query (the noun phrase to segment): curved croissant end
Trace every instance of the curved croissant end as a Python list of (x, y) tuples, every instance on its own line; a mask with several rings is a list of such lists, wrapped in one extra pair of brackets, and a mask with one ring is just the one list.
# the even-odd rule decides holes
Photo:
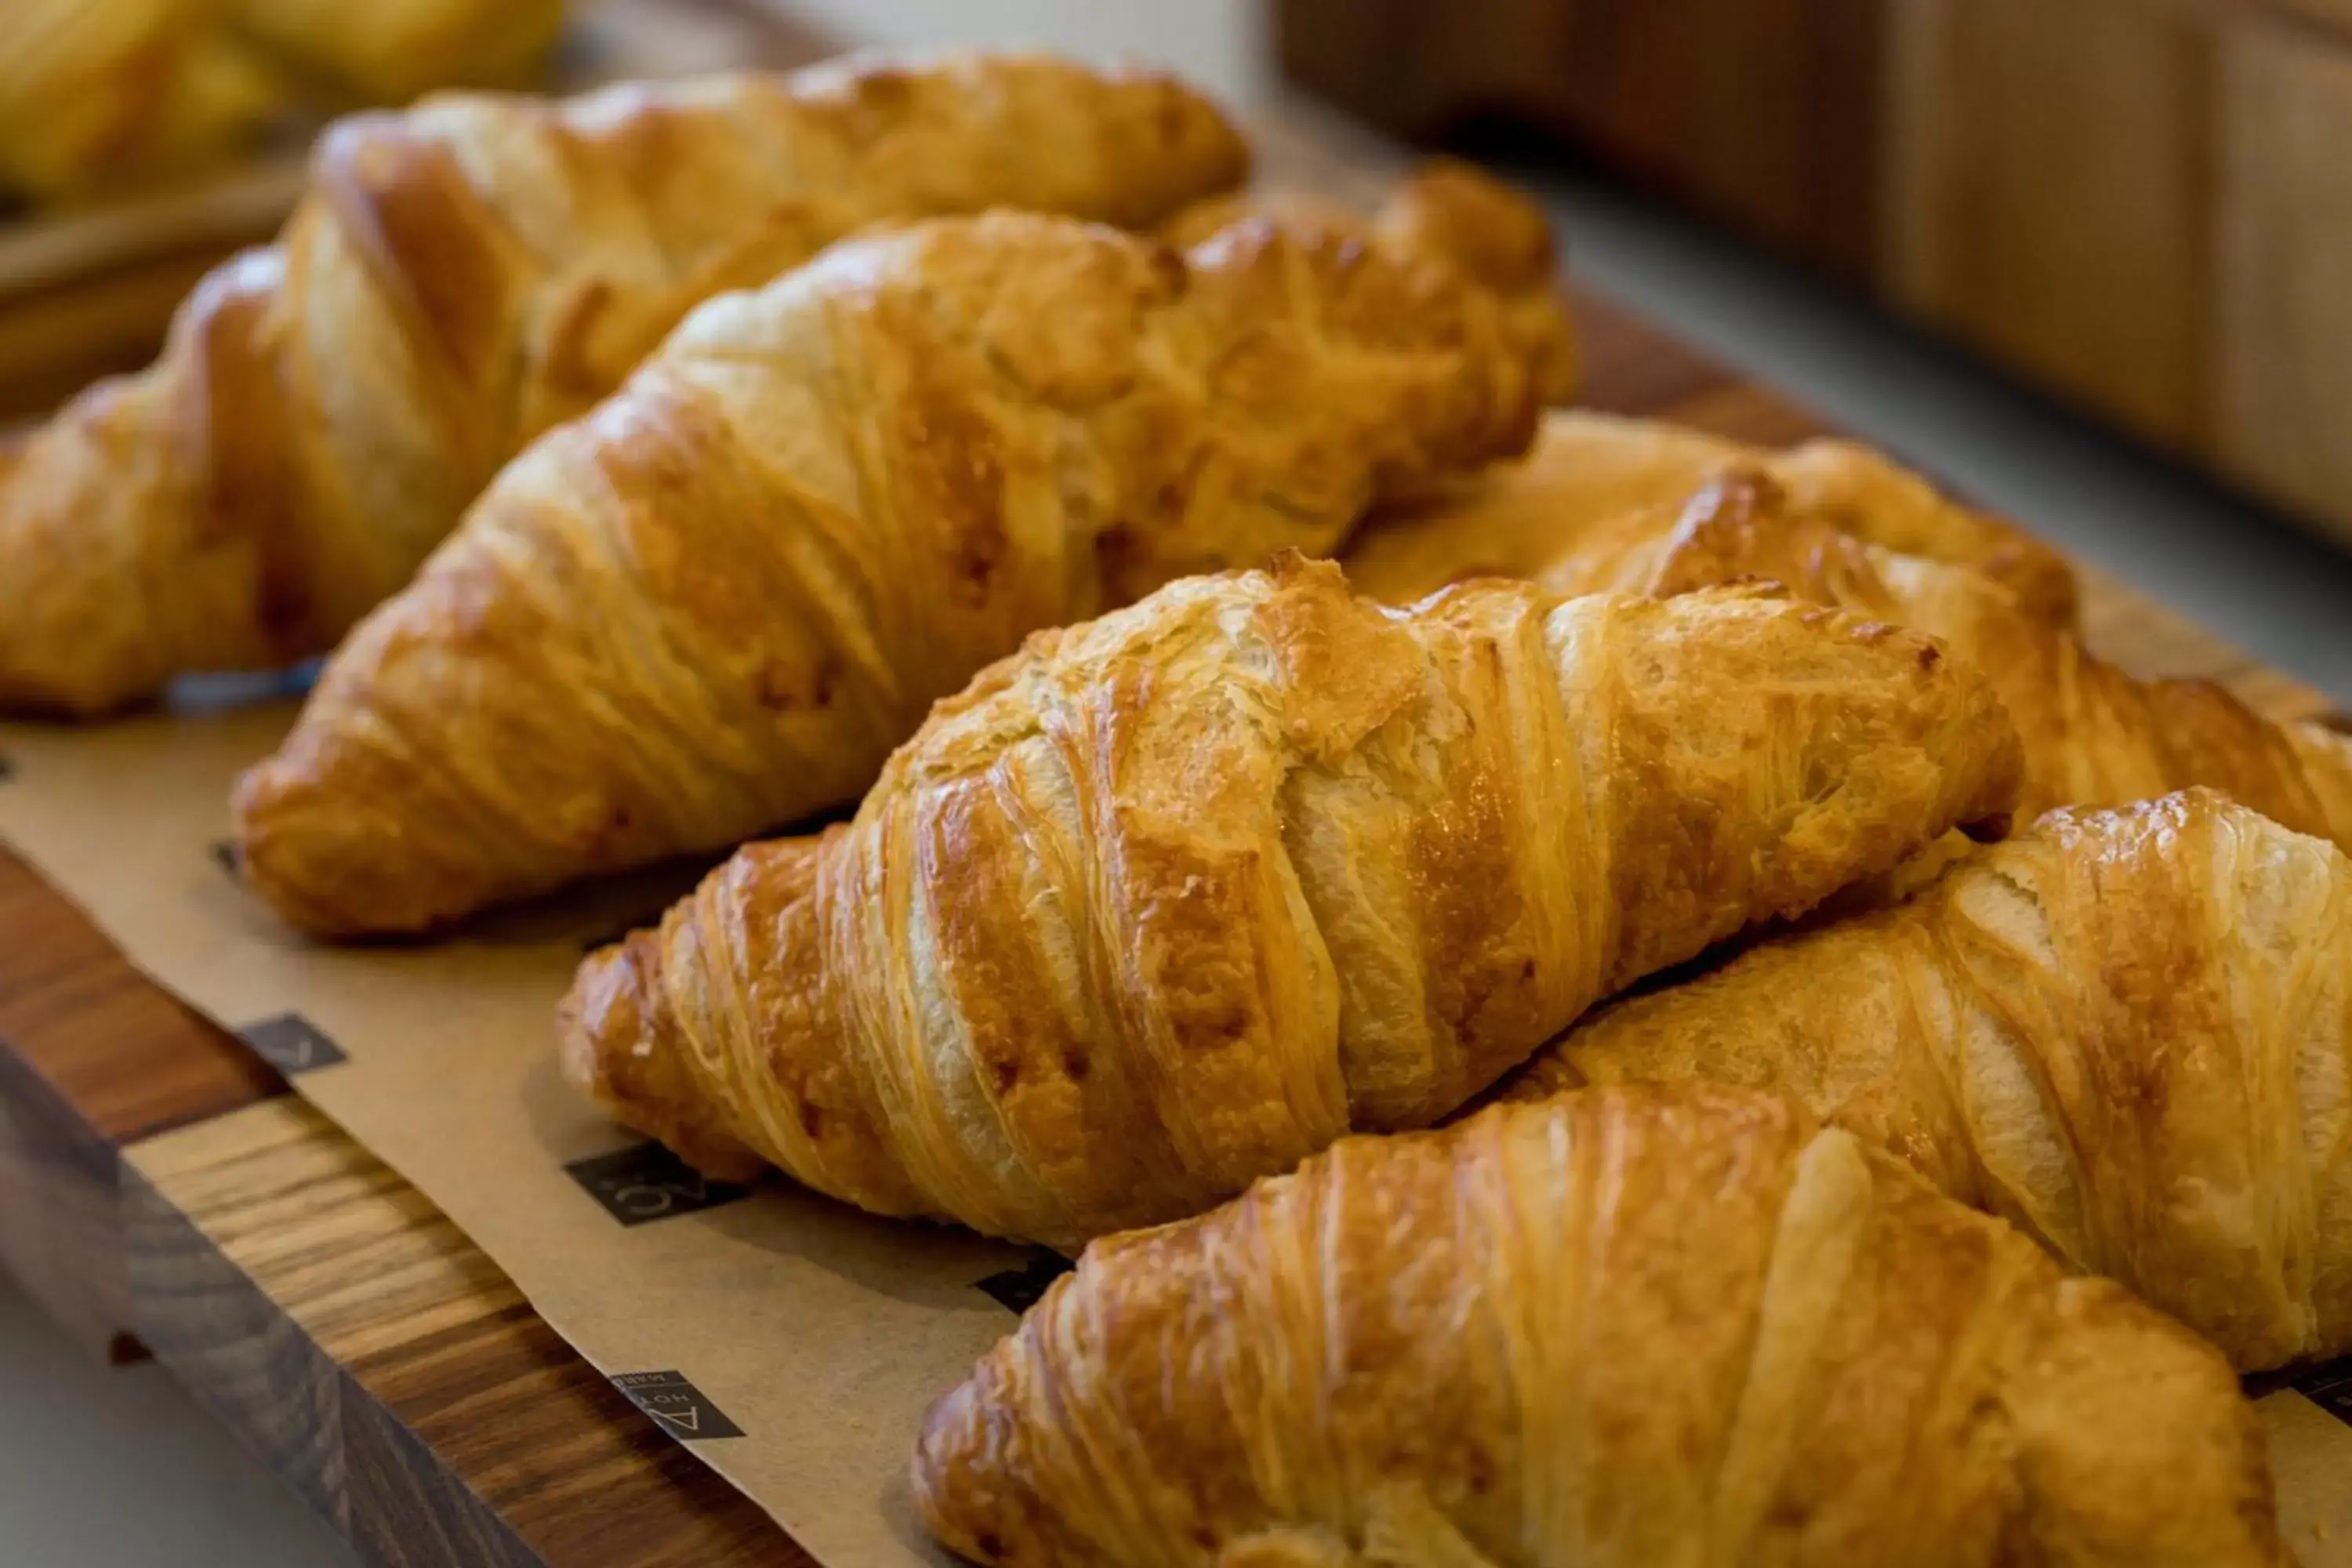
[(1470, 165), (1449, 159), (1432, 159), (1413, 170), (1369, 216), (1328, 197), (1282, 189), (1217, 196), (1188, 205), (1159, 231), (1170, 243), (1189, 247), (1226, 226), (1254, 216), (1270, 216), (1294, 232), (1359, 237), (1397, 254), (1444, 263), (1495, 295), (1503, 306), (1507, 329), (1529, 365), (1547, 403), (1562, 404), (1573, 391), (1576, 370), (1573, 324), (1560, 282), (1560, 260), (1548, 216), (1531, 198)]

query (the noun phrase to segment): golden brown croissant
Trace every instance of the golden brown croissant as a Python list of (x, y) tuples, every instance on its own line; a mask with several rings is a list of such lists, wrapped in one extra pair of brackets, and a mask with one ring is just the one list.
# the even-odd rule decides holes
[(215, 0), (7, 0), (0, 5), (0, 190), (45, 199), (82, 195), (103, 187), (196, 168), (250, 139), (283, 104), (284, 85), (262, 59), (223, 26)]
[(251, 142), (270, 120), (299, 100), (308, 107), (404, 101), (433, 87), (519, 81), (536, 65), (562, 26), (562, 0), (8, 0), (0, 6), (0, 187), (40, 197), (71, 196), (200, 167)]
[(2245, 1371), (2352, 1347), (2352, 860), (2201, 789), (2117, 810), (2053, 812), (2019, 840), (1970, 857), (1908, 904), (1758, 948), (1711, 975), (1608, 1009), (1530, 1065), (1509, 1092), (1531, 1096), (1583, 1082), (1699, 1078), (1778, 1087), (1908, 1161), (1949, 1194), (2011, 1219), (2075, 1268), (2115, 1277), (2212, 1339)]
[(338, 94), (369, 102), (401, 104), (434, 88), (461, 85), (521, 85), (553, 43), (564, 20), (567, 0), (221, 0), (236, 32), (295, 68), (325, 79)]
[(1377, 516), (1350, 547), (1345, 563), (1360, 590), (1390, 603), (1407, 603), (1443, 585), (1479, 575), (1529, 576), (1599, 528), (1631, 513), (1679, 501), (1727, 467), (1742, 462), (1760, 468), (1786, 489), (1799, 509), (1827, 518), (1864, 541), (1905, 552), (1971, 567), (2008, 585), (2034, 617), (2070, 628), (2078, 617), (2077, 589), (2073, 568), (2062, 553), (2013, 527), (1942, 499), (1927, 482), (1865, 447), (1842, 441), (1818, 440), (1776, 453), (1675, 425), (1583, 412), (1553, 411), (1527, 463), (1496, 468), (1441, 495)]
[(1285, 189), (1213, 196), (1182, 209), (1160, 228), (1161, 237), (1187, 247), (1248, 215), (1270, 216), (1296, 232), (1318, 230), (1448, 262), (1501, 297), (1509, 331), (1534, 364), (1548, 402), (1564, 402), (1573, 389), (1575, 372), (1573, 331), (1559, 282), (1559, 263), (1549, 221), (1534, 201), (1465, 163), (1437, 158), (1417, 166), (1370, 217), (1323, 196)]
[(39, 434), (0, 487), (0, 705), (89, 713), (151, 694), (178, 671), (278, 664), (330, 647), (364, 611), (402, 586), (499, 468), (541, 431), (600, 400), (700, 300), (765, 281), (842, 235), (884, 221), (1007, 204), (1143, 226), (1241, 177), (1246, 153), (1214, 107), (1160, 76), (1101, 73), (1051, 58), (975, 54), (920, 66), (856, 61), (782, 77), (747, 76), (608, 90), (562, 102), (454, 93), (400, 115), (362, 115), (340, 123), (320, 144), (310, 193), (279, 244), (223, 268), (183, 308), (162, 361), (146, 374), (93, 387)]
[(982, 1231), (1058, 1243), (1200, 1211), (1350, 1131), (1423, 1126), (1458, 1107), (1595, 1000), (1761, 920), (1800, 913), (1948, 828), (2000, 814), (2014, 784), (2014, 736), (1986, 686), (1922, 637), (1739, 589), (1662, 601), (1599, 596), (1559, 605), (1524, 584), (1481, 583), (1392, 613), (1349, 594), (1337, 568), (1288, 557), (1268, 574), (1189, 579), (1092, 625), (1045, 635), (944, 704), (892, 761), (850, 826), (744, 849), (663, 921), (584, 963), (562, 1025), (568, 1074), (621, 1117), (715, 1173), (776, 1164), (804, 1184), (880, 1213), (953, 1217)]
[(844, 247), (765, 290), (709, 304), (613, 401), (540, 443), (508, 470), (415, 584), (368, 621), (334, 658), (287, 745), (241, 787), (236, 825), (251, 881), (293, 922), (328, 934), (414, 929), (603, 870), (730, 844), (857, 795), (930, 707), (1035, 628), (1088, 617), (1187, 572), (1261, 562), (1283, 545), (1329, 551), (1375, 498), (1525, 448), (1539, 401), (1492, 298), (1447, 268), (1252, 222), (1182, 255), (1158, 244), (1064, 219), (1003, 214), (935, 223)]
[(2255, 713), (2223, 688), (2206, 680), (2139, 680), (2087, 652), (2074, 636), (2028, 613), (2010, 590), (1973, 569), (1883, 549), (1843, 530), (1838, 510), (1801, 507), (1758, 468), (1741, 464), (1704, 486), (1685, 503), (1642, 510), (1589, 531), (1565, 553), (1529, 575), (1560, 595), (1612, 590), (1667, 595), (1743, 579), (1771, 578), (1810, 600), (1882, 617), (1938, 637), (1990, 676), (2025, 742), (2026, 782), (2019, 809), (2027, 818), (2063, 805), (2117, 805), (2200, 784), (2221, 789), (2295, 831), (2319, 835), (2352, 850), (2352, 746), (2315, 724), (2277, 724)]
[(2016, 1231), (1937, 1196), (1902, 1168), (1775, 1097), (1696, 1089), (1597, 1091), (1488, 1110), (1443, 1133), (1345, 1140), (1299, 1171), (1199, 1219), (1100, 1241), (926, 1419), (913, 1463), (914, 1492), (933, 1531), (966, 1558), (1007, 1568), (2221, 1568), (2281, 1563), (2263, 1444), (2252, 1409), (2212, 1350), (2107, 1281), (2068, 1278)]

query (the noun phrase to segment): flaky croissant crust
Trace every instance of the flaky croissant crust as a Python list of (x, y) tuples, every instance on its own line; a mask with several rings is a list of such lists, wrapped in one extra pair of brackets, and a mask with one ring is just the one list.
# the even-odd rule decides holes
[(1361, 590), (1389, 603), (1409, 603), (1437, 588), (1477, 575), (1531, 577), (1629, 515), (1676, 504), (1728, 468), (1759, 468), (1788, 494), (1795, 509), (1880, 548), (1974, 569), (2007, 587), (2030, 616), (2054, 627), (2073, 627), (2079, 616), (2079, 593), (2074, 569), (2063, 554), (2017, 528), (1959, 505), (1882, 455), (1850, 441), (1816, 440), (1778, 452), (1674, 424), (1575, 410), (1551, 411), (1529, 458), (1378, 516), (1351, 545), (1345, 563)]
[(1755, 949), (1712, 975), (1609, 1008), (1538, 1058), (1508, 1090), (1531, 1097), (1589, 1081), (1705, 1079), (1779, 1088), (1904, 1158), (1950, 1194), (2012, 1219), (2074, 1268), (2115, 1277), (2214, 1341), (2245, 1371), (2352, 1351), (2352, 859), (2200, 789), (2117, 810), (2054, 812), (2020, 839), (1975, 854), (1905, 906)]
[(843, 236), (877, 223), (1005, 205), (1145, 226), (1240, 180), (1247, 154), (1214, 106), (1169, 79), (1018, 55), (964, 55), (920, 64), (852, 58), (786, 76), (746, 75), (609, 89), (562, 101), (460, 92), (340, 121), (319, 143), (307, 195), (278, 244), (221, 268), (184, 305), (155, 368), (93, 387), (35, 436), (0, 479), (0, 707), (90, 714), (142, 699), (188, 669), (276, 666), (330, 647), (368, 608), (401, 587), (501, 465), (535, 436), (602, 399), (701, 300), (765, 281)]
[(1549, 403), (1567, 401), (1576, 375), (1574, 334), (1561, 280), (1559, 257), (1548, 218), (1532, 199), (1468, 164), (1439, 157), (1416, 165), (1373, 213), (1366, 214), (1318, 195), (1282, 188), (1216, 196), (1187, 206), (1163, 225), (1160, 233), (1171, 243), (1190, 247), (1235, 222), (1255, 216), (1272, 216), (1294, 233), (1357, 237), (1397, 253), (1443, 261), (1496, 294), (1503, 302), (1506, 326)]
[(1773, 579), (1811, 601), (1882, 617), (1937, 637), (1990, 677), (2022, 736), (2027, 767), (2020, 811), (2029, 816), (2063, 805), (2120, 805), (2195, 785), (2217, 788), (2295, 831), (2315, 834), (2352, 849), (2352, 747), (2315, 724), (2272, 722), (2210, 680), (2140, 680), (2092, 654), (2074, 633), (2032, 615), (2007, 586), (1972, 568), (1869, 543), (1840, 508), (1803, 504), (1759, 467), (1737, 463), (1682, 499), (1579, 531), (1559, 553), (1527, 574), (1559, 594), (1616, 590), (1666, 595), (1753, 578)]
[(1797, 914), (1948, 828), (1998, 815), (2015, 785), (2014, 736), (1986, 686), (1918, 637), (1746, 592), (1555, 602), (1521, 584), (1475, 584), (1393, 614), (1350, 595), (1335, 568), (1290, 558), (1273, 572), (1187, 580), (1093, 624), (1044, 635), (945, 703), (894, 757), (850, 826), (745, 849), (662, 921), (583, 964), (562, 1025), (568, 1074), (624, 1118), (708, 1169), (739, 1174), (771, 1162), (803, 1183), (881, 1213), (950, 1216), (984, 1231), (1060, 1243), (1201, 1209), (1355, 1129), (1423, 1126), (1459, 1105), (1592, 1001), (1760, 920)]
[(416, 929), (604, 870), (733, 844), (856, 796), (929, 708), (1037, 627), (1087, 618), (1187, 572), (1262, 562), (1281, 546), (1329, 551), (1376, 500), (1524, 449), (1540, 406), (1540, 367), (1504, 329), (1498, 300), (1454, 268), (1356, 242), (1249, 220), (1182, 254), (1110, 229), (1028, 213), (919, 224), (845, 245), (760, 291), (712, 300), (611, 401), (538, 443), (502, 475), (425, 571), (338, 650), (285, 746), (240, 784), (236, 820), (247, 878), (289, 921), (328, 935)]
[(915, 1496), (940, 1539), (974, 1562), (1013, 1568), (1381, 1568), (1601, 1563), (1786, 1564), (1821, 1568), (2147, 1568), (2280, 1562), (2260, 1432), (2226, 1365), (2195, 1338), (2105, 1281), (2068, 1279), (2024, 1237), (1945, 1200), (1843, 1131), (1818, 1131), (1785, 1100), (1704, 1088), (1676, 1092), (1598, 1091), (1491, 1110), (1442, 1134), (1353, 1139), (1200, 1219), (1099, 1241), (927, 1420), (913, 1464)]

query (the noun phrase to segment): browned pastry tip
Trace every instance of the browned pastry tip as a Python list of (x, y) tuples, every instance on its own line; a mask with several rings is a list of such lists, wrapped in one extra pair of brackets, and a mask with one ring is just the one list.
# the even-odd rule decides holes
[(2024, 1236), (1936, 1194), (1901, 1167), (1778, 1097), (1693, 1086), (1600, 1090), (1491, 1109), (1444, 1133), (1349, 1139), (1200, 1218), (1099, 1240), (924, 1422), (911, 1466), (917, 1502), (939, 1539), (971, 1562), (1010, 1568), (1150, 1564), (1162, 1568), (1387, 1568), (1390, 1564), (1785, 1563), (1796, 1568), (2246, 1568), (2282, 1562), (2261, 1430), (2227, 1365), (2195, 1337), (2106, 1281), (2068, 1278)]
[(572, 1087), (600, 1102), (627, 1104), (635, 1109), (641, 1129), (676, 1152), (699, 1173), (714, 1180), (750, 1181), (767, 1166), (703, 1109), (683, 1070), (680, 1042), (662, 1033), (668, 1017), (659, 1005), (662, 945), (652, 931), (640, 931), (591, 955), (559, 1009), (557, 1026), (562, 1070)]
[(1909, 1163), (1950, 1195), (2009, 1217), (2074, 1268), (2112, 1276), (2206, 1335), (2248, 1372), (2352, 1351), (2352, 1131), (2340, 1090), (2352, 1071), (2352, 860), (2325, 841), (2295, 834), (2208, 789), (2115, 809), (2053, 811), (2020, 838), (1966, 856), (1907, 904), (1755, 948), (1710, 975), (1604, 1009), (1536, 1057), (1505, 1092), (1535, 1097), (1590, 1082), (1714, 1080), (1779, 1089)]
[(1222, 228), (1254, 216), (1271, 217), (1295, 232), (1353, 238), (1454, 268), (1501, 300), (1510, 331), (1531, 363), (1547, 403), (1563, 403), (1572, 389), (1576, 368), (1573, 327), (1549, 218), (1533, 199), (1471, 165), (1445, 158), (1418, 164), (1369, 215), (1322, 195), (1286, 189), (1224, 195), (1189, 205), (1162, 226), (1161, 236), (1179, 245), (1193, 245)]
[(1441, 157), (1416, 167), (1377, 213), (1376, 232), (1383, 241), (1447, 258), (1491, 287), (1515, 293), (1558, 287), (1559, 256), (1551, 224), (1543, 209), (1528, 195), (1465, 163)]
[(1271, 571), (1186, 579), (1102, 619), (1041, 635), (945, 702), (892, 760), (853, 822), (817, 839), (742, 850), (644, 936), (589, 960), (562, 1026), (572, 1078), (622, 1120), (657, 1137), (751, 1149), (803, 1184), (883, 1214), (932, 1215), (1055, 1245), (1200, 1210), (1355, 1129), (1423, 1126), (1456, 1109), (1594, 1000), (1761, 921), (1799, 916), (1846, 884), (1885, 871), (1955, 825), (1998, 817), (2016, 789), (2016, 739), (1990, 687), (1920, 636), (1748, 589), (1558, 602), (1523, 584), (1469, 584), (1396, 613), (1350, 595), (1336, 567), (1288, 555)]

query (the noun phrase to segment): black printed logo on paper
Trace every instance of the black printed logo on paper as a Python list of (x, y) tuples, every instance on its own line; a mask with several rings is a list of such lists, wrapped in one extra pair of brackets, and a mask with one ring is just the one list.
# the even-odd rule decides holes
[(610, 1380), (623, 1394), (673, 1436), (686, 1441), (743, 1436), (744, 1433), (677, 1371), (618, 1373)]
[(0, 783), (5, 783), (14, 778), (17, 771), (16, 765), (13, 758), (4, 752), (0, 752)]
[(1038, 1248), (1022, 1268), (995, 1273), (978, 1281), (975, 1287), (996, 1300), (1001, 1305), (1017, 1314), (1025, 1312), (1038, 1301), (1055, 1279), (1071, 1270), (1074, 1266), (1070, 1259), (1048, 1249)]
[(659, 1143), (647, 1142), (623, 1151), (571, 1163), (563, 1168), (601, 1205), (624, 1226), (633, 1226), (708, 1209), (747, 1196), (747, 1186), (705, 1178)]
[(278, 1071), (290, 1076), (343, 1063), (349, 1058), (333, 1040), (298, 1013), (286, 1013), (248, 1025), (236, 1031), (247, 1045)]
[(223, 839), (212, 842), (208, 847), (210, 857), (232, 879), (240, 879), (241, 873), (239, 859), (236, 845), (230, 840)]

